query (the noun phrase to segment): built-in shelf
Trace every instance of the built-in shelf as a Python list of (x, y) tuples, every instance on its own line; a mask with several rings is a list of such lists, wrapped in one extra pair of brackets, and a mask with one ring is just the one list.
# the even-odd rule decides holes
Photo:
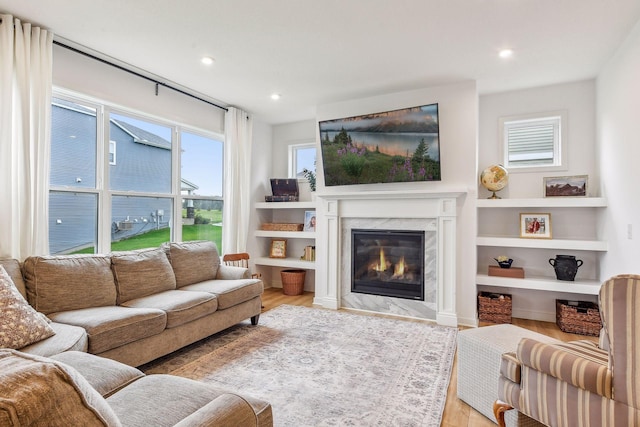
[(313, 201), (306, 201), (304, 202), (259, 202), (255, 204), (255, 209), (316, 209), (317, 204)]
[(476, 239), (477, 246), (505, 247), (522, 248), (551, 249), (576, 250), (597, 251), (608, 251), (608, 242), (604, 241), (594, 240), (566, 239), (540, 239), (494, 236), (478, 236)]
[(317, 264), (313, 261), (306, 261), (295, 258), (279, 258), (259, 257), (254, 260), (255, 265), (273, 266), (276, 267), (293, 268), (306, 269), (311, 270), (315, 270)]
[(499, 287), (504, 287), (518, 289), (523, 289), (570, 293), (590, 295), (598, 295), (601, 286), (601, 282), (594, 280), (561, 281), (548, 277), (539, 276), (537, 277), (529, 277), (522, 279), (517, 279), (505, 277), (491, 276), (484, 274), (476, 274), (476, 284), (481, 285)]
[(261, 230), (257, 230), (253, 233), (256, 237), (277, 238), (307, 239), (315, 239), (316, 235), (316, 232), (292, 231), (281, 231)]
[(515, 208), (530, 207), (553, 208), (580, 208), (607, 207), (607, 202), (606, 198), (598, 197), (550, 197), (546, 198), (496, 199), (477, 199), (477, 208)]

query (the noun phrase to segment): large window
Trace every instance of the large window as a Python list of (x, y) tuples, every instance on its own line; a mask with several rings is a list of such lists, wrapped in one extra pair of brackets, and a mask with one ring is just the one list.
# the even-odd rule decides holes
[[(50, 201), (50, 252), (56, 254), (105, 252), (158, 246), (164, 242), (175, 240), (213, 240), (221, 249), (222, 219), (222, 186), (223, 144), (220, 136), (188, 130), (176, 124), (162, 122), (129, 113), (120, 112), (109, 106), (59, 97), (52, 102), (51, 180)], [(175, 227), (175, 218), (182, 218), (182, 227)]]
[(566, 150), (566, 112), (552, 112), (552, 113), (500, 118), (500, 127), (504, 158), (504, 164), (508, 169), (527, 171), (543, 169), (547, 170), (562, 169), (566, 164), (565, 156)]

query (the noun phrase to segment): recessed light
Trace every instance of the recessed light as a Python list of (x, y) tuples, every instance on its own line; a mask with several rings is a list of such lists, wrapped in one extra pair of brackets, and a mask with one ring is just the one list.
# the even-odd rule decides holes
[(504, 59), (512, 57), (514, 52), (513, 51), (512, 49), (501, 49), (499, 53), (499, 57)]
[(278, 93), (274, 93), (271, 95), (271, 99), (274, 100), (279, 100), (281, 97), (282, 96)]
[(203, 56), (201, 59), (201, 62), (206, 65), (211, 65), (216, 61), (211, 57), (207, 56)]

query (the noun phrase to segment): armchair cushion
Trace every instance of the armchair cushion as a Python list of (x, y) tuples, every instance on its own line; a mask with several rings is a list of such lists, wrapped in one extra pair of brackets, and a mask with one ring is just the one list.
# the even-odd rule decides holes
[(578, 388), (609, 398), (613, 398), (612, 374), (608, 367), (608, 361), (607, 352), (600, 349), (594, 343), (587, 341), (576, 341), (559, 344), (546, 344), (525, 338), (518, 344), (517, 358), (523, 365), (568, 383)]

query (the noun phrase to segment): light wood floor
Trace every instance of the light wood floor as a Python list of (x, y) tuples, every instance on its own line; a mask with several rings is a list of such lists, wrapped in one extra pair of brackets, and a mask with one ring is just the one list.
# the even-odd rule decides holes
[[(457, 354), (454, 363), (441, 426), (446, 427), (494, 427), (496, 424), (462, 401), (457, 398)], [(312, 307), (313, 293), (307, 292), (298, 296), (285, 296), (279, 288), (267, 288), (264, 293), (263, 298), (264, 312), (284, 304)], [(521, 327), (565, 341), (580, 339), (596, 339), (594, 338), (564, 333), (553, 323), (513, 318), (513, 324)], [(491, 325), (487, 323), (479, 326)]]

